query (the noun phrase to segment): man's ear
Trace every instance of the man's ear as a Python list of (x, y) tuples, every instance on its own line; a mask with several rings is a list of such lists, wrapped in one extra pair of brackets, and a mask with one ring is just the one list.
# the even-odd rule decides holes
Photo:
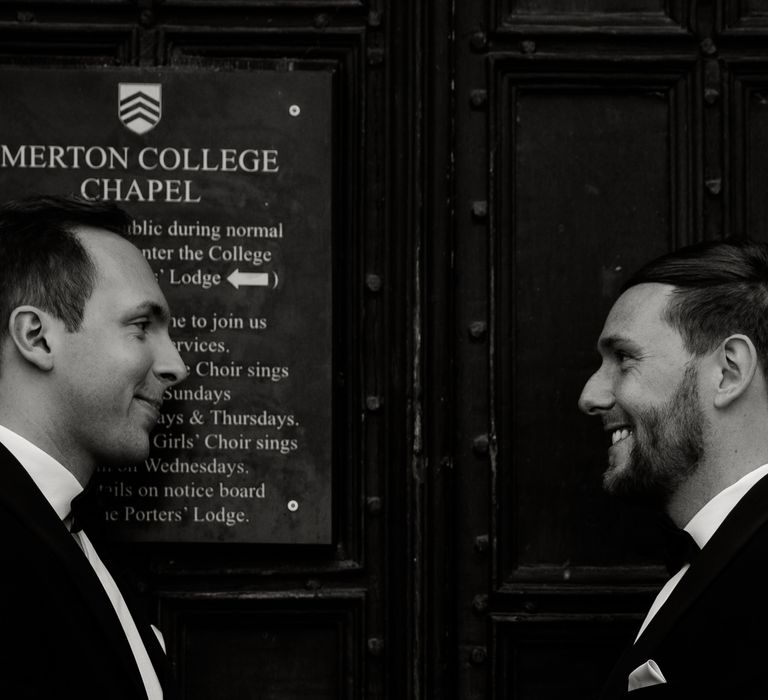
[(734, 401), (744, 394), (751, 385), (759, 366), (758, 356), (755, 346), (748, 336), (741, 334), (734, 334), (725, 339), (718, 348), (716, 355), (719, 373), (719, 383), (714, 398), (714, 405), (718, 408), (726, 408)]
[(50, 371), (53, 367), (53, 355), (49, 341), (49, 337), (52, 331), (52, 317), (47, 313), (33, 306), (19, 306), (12, 311), (9, 321), (9, 332), (10, 338), (23, 358), (43, 371)]

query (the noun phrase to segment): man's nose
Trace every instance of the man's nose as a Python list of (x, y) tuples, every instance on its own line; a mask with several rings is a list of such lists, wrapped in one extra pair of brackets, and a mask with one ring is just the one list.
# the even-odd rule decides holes
[(185, 379), (188, 375), (188, 370), (178, 351), (168, 335), (166, 335), (162, 340), (157, 356), (155, 366), (155, 373), (170, 386), (174, 385)]
[(589, 415), (598, 415), (611, 409), (616, 401), (609, 381), (601, 369), (594, 373), (587, 382), (583, 389), (578, 403), (580, 410)]

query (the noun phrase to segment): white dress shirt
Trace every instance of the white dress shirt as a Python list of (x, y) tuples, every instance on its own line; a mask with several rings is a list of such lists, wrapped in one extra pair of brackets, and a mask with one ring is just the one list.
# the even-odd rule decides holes
[[(24, 468), (55, 512), (68, 528), (72, 500), (84, 490), (72, 473), (51, 456), (21, 436), (0, 425), (0, 441), (16, 458)], [(123, 628), (137, 663), (149, 700), (162, 700), (163, 694), (161, 685), (140, 634), (119, 589), (84, 532), (71, 533), (84, 553), (106, 592)]]
[[(697, 512), (684, 528), (691, 536), (701, 550), (705, 546), (728, 515), (747, 492), (764, 476), (768, 473), (768, 464), (764, 464), (750, 472), (715, 496)], [(665, 602), (690, 567), (687, 562), (673, 577), (668, 580), (655, 599), (637, 635), (636, 641)]]

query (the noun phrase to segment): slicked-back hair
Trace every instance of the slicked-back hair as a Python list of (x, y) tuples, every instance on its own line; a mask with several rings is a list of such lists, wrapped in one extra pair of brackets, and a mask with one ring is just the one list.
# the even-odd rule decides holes
[(62, 320), (70, 333), (79, 330), (83, 319), (85, 305), (93, 291), (96, 280), (95, 264), (73, 231), (80, 226), (107, 230), (125, 237), (130, 220), (128, 214), (112, 203), (91, 202), (72, 197), (39, 196), (21, 200), (11, 201), (0, 207), (0, 344), (7, 335), (10, 316), (13, 310), (22, 305), (33, 305)]
[(768, 369), (768, 244), (744, 238), (732, 238), (721, 241), (705, 242), (682, 248), (654, 260), (644, 266), (624, 284), (622, 291), (642, 283), (662, 283), (675, 287), (664, 313), (664, 319), (681, 334), (687, 351), (695, 355), (702, 355), (712, 351), (729, 335), (739, 333), (748, 336), (755, 345), (763, 373)]

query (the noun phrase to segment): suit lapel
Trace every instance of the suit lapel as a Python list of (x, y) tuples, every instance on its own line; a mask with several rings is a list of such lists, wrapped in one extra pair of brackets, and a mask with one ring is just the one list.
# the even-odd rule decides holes
[(758, 528), (768, 521), (768, 477), (763, 477), (741, 499), (713, 535), (643, 633), (635, 646), (652, 646), (665, 637), (670, 628), (683, 613), (687, 611), (699, 596), (720, 572), (742, 548)]
[(144, 686), (131, 649), (116, 613), (91, 565), (66, 528), (27, 473), (11, 453), (0, 443), (0, 504), (15, 515), (34, 539), (60, 564), (64, 576), (70, 579), (81, 594), (81, 602), (83, 609), (91, 613), (97, 626), (101, 629), (126, 672), (126, 676), (136, 688), (137, 696), (145, 696)]
[(120, 589), (126, 604), (136, 624), (137, 628), (163, 688), (163, 694), (164, 700), (171, 700), (175, 697), (172, 679), (171, 666), (167, 656), (149, 622), (140, 601), (133, 594), (131, 590), (123, 586), (115, 579)]
[(713, 535), (634, 645), (627, 650), (615, 667), (610, 677), (608, 685), (612, 686), (623, 678), (625, 683), (628, 675), (633, 669), (653, 656), (654, 650), (684, 613), (690, 608), (716, 577), (743, 547), (757, 530), (768, 521), (768, 476), (762, 478), (744, 495)]

